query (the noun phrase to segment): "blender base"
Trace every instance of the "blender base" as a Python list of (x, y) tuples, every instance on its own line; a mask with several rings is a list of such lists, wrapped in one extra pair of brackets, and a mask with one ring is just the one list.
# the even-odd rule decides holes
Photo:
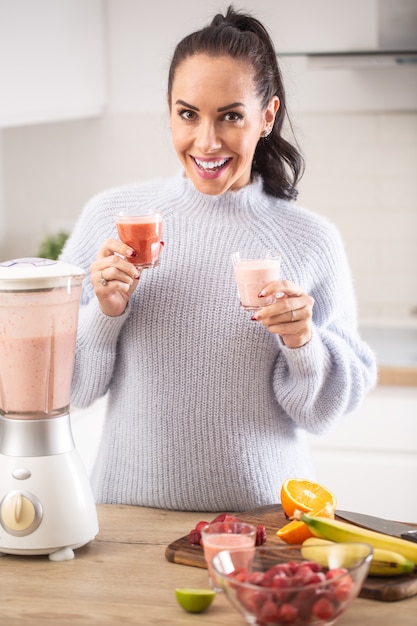
[[(60, 454), (38, 457), (16, 457), (0, 454), (0, 553), (18, 555), (49, 555), (50, 560), (68, 560), (74, 558), (74, 550), (83, 546), (93, 540), (99, 530), (96, 508), (88, 476), (77, 450), (74, 447), (71, 451)], [(29, 502), (29, 509), (33, 504), (36, 520), (26, 528), (16, 530), (10, 527), (10, 511), (7, 503), (19, 496)], [(24, 474), (27, 478), (15, 478)]]

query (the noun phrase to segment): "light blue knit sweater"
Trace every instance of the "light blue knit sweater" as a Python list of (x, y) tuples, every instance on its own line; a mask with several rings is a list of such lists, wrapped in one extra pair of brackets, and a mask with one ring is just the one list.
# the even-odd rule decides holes
[[(167, 180), (157, 180), (110, 190), (92, 199), (82, 214), (60, 258), (88, 269), (104, 239), (117, 236), (112, 215), (122, 208), (152, 208), (162, 212), (164, 249), (159, 267), (144, 272), (124, 314), (113, 319), (102, 314), (88, 277), (82, 295), (72, 395), (73, 406), (86, 407), (108, 391), (108, 414), (92, 479), (97, 502), (130, 504), (185, 510), (236, 511), (278, 502), (281, 484), (288, 477), (315, 478), (304, 431), (320, 434), (357, 406), (376, 379), (375, 356), (358, 336), (355, 301), (350, 273), (341, 240), (335, 228), (326, 220), (298, 206), (265, 194), (260, 179), (243, 189), (218, 196), (202, 195), (182, 174)], [(244, 245), (254, 250), (265, 246), (282, 251), (282, 277), (301, 285), (315, 299), (312, 341), (298, 349), (290, 349), (240, 308), (230, 256)]]

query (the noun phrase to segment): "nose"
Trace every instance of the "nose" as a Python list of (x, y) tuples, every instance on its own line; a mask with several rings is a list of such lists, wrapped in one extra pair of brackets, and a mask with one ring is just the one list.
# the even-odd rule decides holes
[(196, 147), (203, 153), (208, 153), (217, 151), (221, 147), (222, 143), (217, 131), (215, 124), (209, 121), (202, 121), (199, 125), (197, 131), (195, 142)]

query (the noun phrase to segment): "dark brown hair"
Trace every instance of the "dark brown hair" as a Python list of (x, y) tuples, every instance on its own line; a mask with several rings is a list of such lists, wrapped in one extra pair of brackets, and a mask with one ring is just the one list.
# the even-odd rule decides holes
[(300, 152), (282, 136), (283, 123), (287, 117), (285, 91), (273, 43), (269, 34), (260, 21), (248, 14), (240, 12), (229, 6), (225, 15), (216, 14), (210, 25), (187, 36), (179, 42), (174, 51), (170, 66), (168, 78), (168, 96), (170, 105), (173, 82), (178, 66), (188, 57), (198, 54), (206, 54), (212, 56), (227, 56), (247, 62), (253, 69), (255, 87), (262, 107), (266, 108), (273, 96), (278, 96), (280, 104), (272, 131), (268, 137), (259, 139), (252, 166), (252, 175), (261, 174), (265, 192), (276, 197), (292, 200), (297, 197), (296, 185), (302, 175), (304, 163)]

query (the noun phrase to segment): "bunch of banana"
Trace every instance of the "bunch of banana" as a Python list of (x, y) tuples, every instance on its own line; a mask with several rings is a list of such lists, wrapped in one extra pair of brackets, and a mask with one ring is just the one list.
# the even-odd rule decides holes
[[(417, 544), (406, 540), (356, 526), (350, 523), (332, 519), (311, 516), (301, 512), (295, 516), (305, 523), (316, 537), (334, 542), (353, 542), (366, 543), (372, 546), (374, 551), (370, 569), (371, 575), (390, 576), (412, 572), (417, 563)], [(304, 542), (303, 546), (308, 547), (308, 543)]]

